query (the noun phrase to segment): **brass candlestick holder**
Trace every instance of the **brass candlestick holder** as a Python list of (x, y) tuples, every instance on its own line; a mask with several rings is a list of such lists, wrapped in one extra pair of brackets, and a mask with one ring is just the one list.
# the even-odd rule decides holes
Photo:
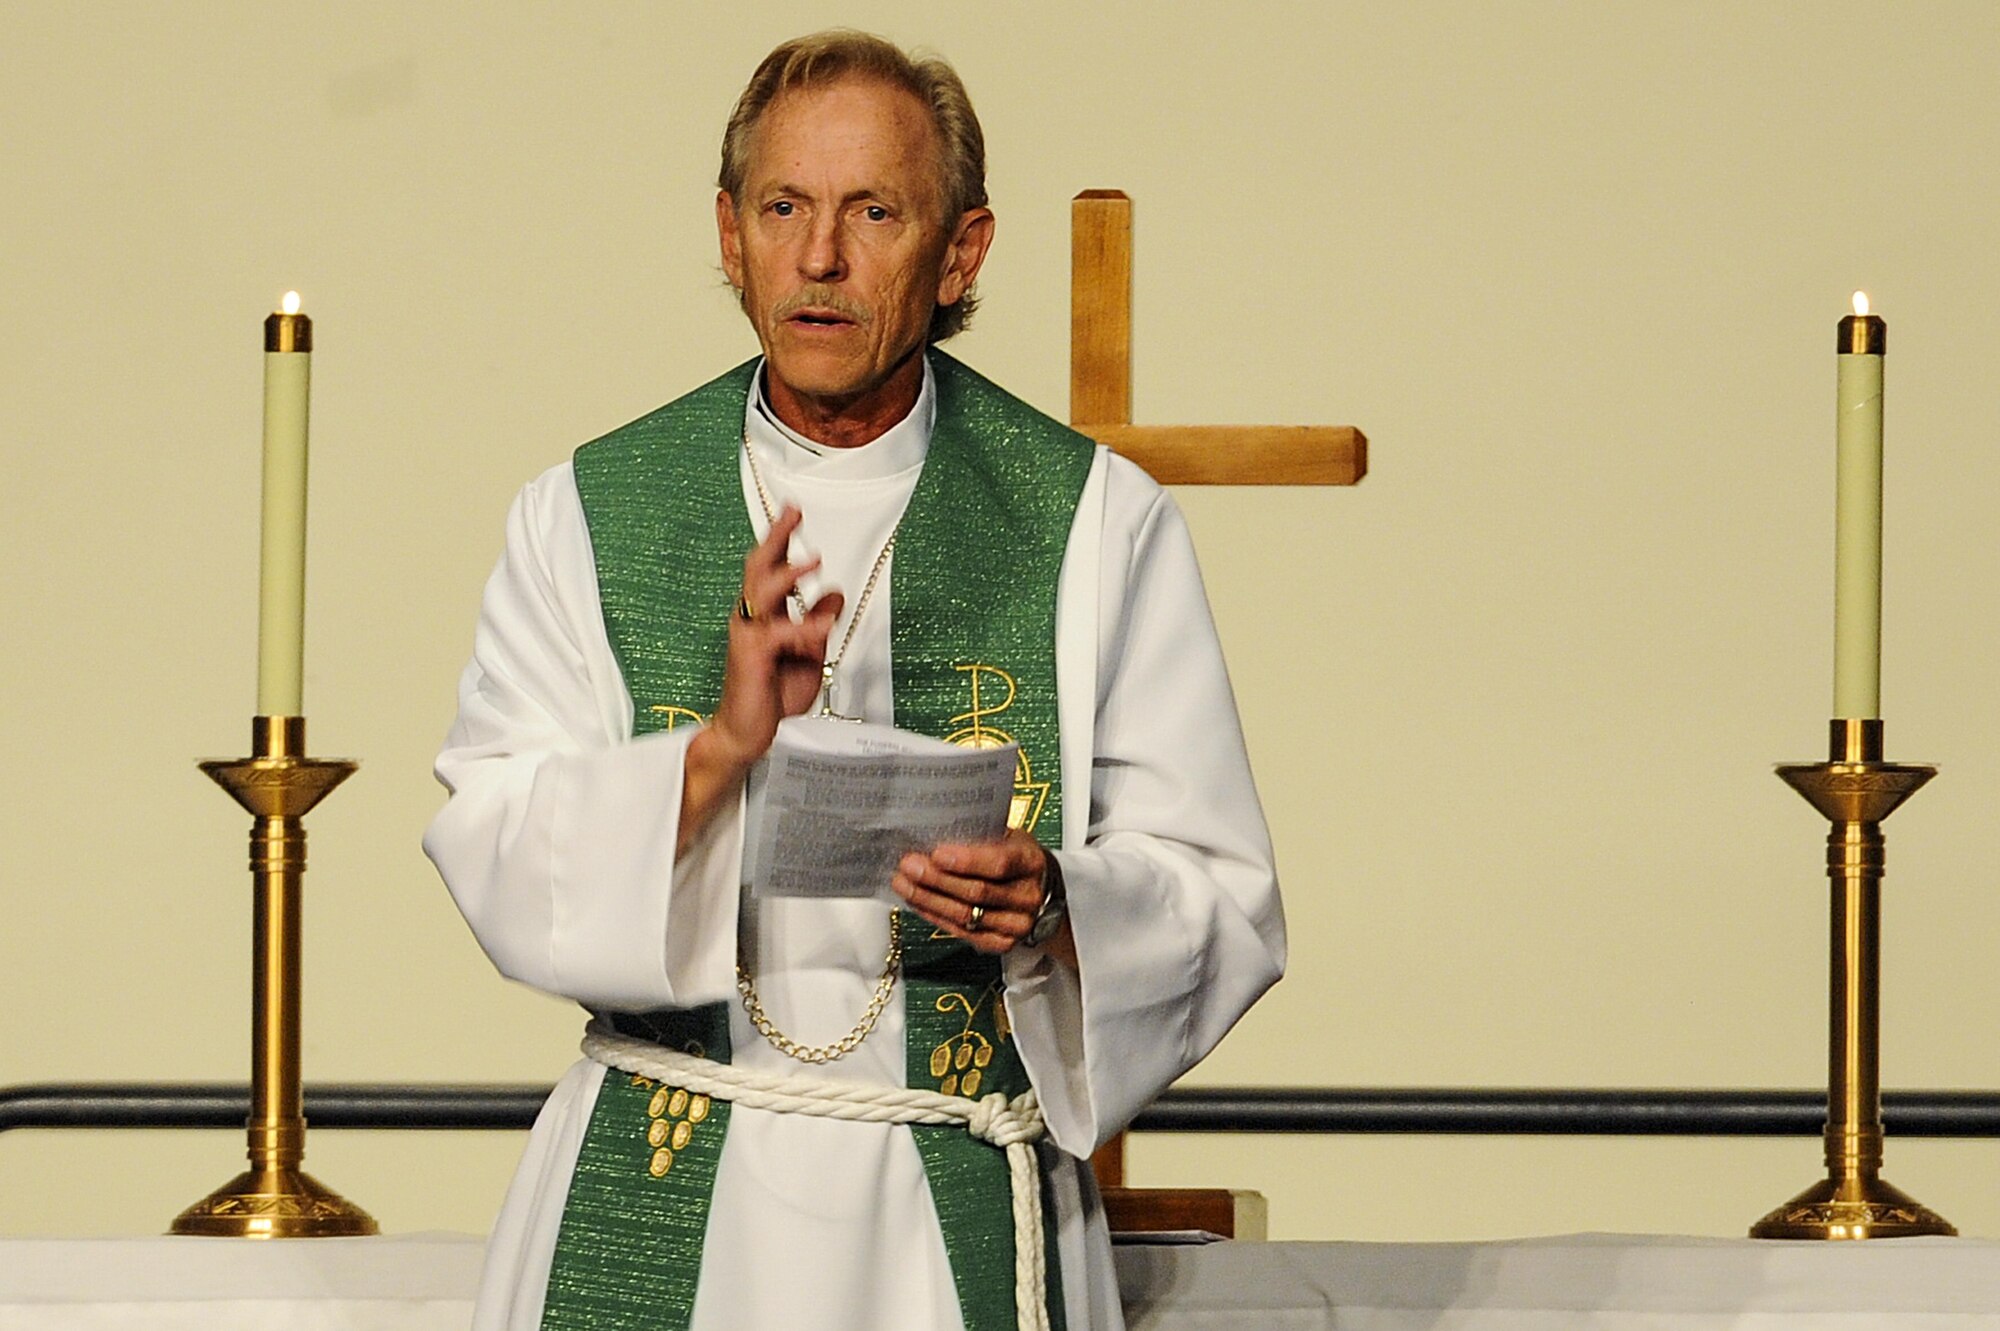
[(255, 716), (251, 758), (205, 761), (199, 766), (251, 813), (250, 864), (254, 884), (252, 1104), (247, 1126), (250, 1168), (180, 1214), (170, 1227), (173, 1234), (264, 1238), (370, 1235), (379, 1229), (367, 1213), (302, 1172), (305, 1132), (300, 1055), (301, 1003), (302, 880), (306, 862), (304, 815), (357, 768), (355, 762), (305, 757), (305, 718), (296, 716)]
[(1884, 763), (1881, 720), (1833, 720), (1829, 762), (1780, 766), (1777, 773), (1832, 823), (1827, 843), (1827, 872), (1831, 882), (1829, 1090), (1824, 1150), (1829, 1176), (1762, 1218), (1749, 1230), (1752, 1238), (1834, 1240), (1956, 1234), (1948, 1222), (1881, 1178), (1884, 1136), (1880, 1108), (1879, 1051), (1880, 884), (1886, 855), (1881, 822), (1936, 774), (1935, 767)]

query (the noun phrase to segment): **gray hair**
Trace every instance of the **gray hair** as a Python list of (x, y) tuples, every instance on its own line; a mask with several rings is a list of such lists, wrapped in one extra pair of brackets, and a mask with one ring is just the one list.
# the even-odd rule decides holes
[[(846, 79), (874, 80), (911, 93), (928, 109), (939, 143), (935, 182), (947, 233), (966, 212), (987, 205), (983, 132), (961, 80), (949, 64), (937, 55), (912, 56), (880, 37), (848, 29), (834, 29), (786, 41), (763, 59), (731, 112), (722, 141), (719, 184), (740, 206), (748, 168), (751, 139), (764, 113), (784, 92), (829, 87)], [(932, 343), (948, 339), (966, 326), (978, 302), (970, 288), (954, 304), (935, 307), (927, 334)]]

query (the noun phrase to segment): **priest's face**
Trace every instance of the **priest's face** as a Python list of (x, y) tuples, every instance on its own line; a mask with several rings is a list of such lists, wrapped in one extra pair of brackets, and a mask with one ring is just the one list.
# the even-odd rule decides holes
[(937, 132), (923, 103), (906, 91), (873, 80), (849, 79), (828, 86), (784, 93), (768, 107), (756, 126), (740, 198), (719, 194), (716, 207), (724, 270), (738, 291), (767, 357), (771, 405), (786, 423), (823, 442), (856, 445), (877, 436), (909, 411), (922, 384), (921, 354), (935, 306), (957, 302), (975, 277), (991, 237), (992, 215), (982, 207), (946, 221), (939, 185)]

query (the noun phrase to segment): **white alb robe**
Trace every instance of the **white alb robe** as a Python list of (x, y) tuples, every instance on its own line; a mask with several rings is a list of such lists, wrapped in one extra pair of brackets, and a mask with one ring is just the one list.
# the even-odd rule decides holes
[[(1057, 660), (1066, 818), (1061, 856), (1080, 971), (1024, 947), (1005, 957), (1008, 1017), (1046, 1118), (1067, 1321), (1073, 1331), (1122, 1325), (1105, 1228), (1086, 1164), (1087, 1155), (1207, 1052), (1282, 970), (1286, 946), (1270, 848), (1189, 537), (1171, 498), (1130, 462), (1099, 449), (1083, 494), (1059, 583)], [(475, 935), (504, 975), (596, 1008), (637, 1010), (727, 1001), (736, 1063), (780, 1073), (801, 1070), (752, 1029), (734, 993), (739, 945), (772, 1021), (806, 1045), (836, 1041), (861, 1014), (887, 951), (886, 905), (862, 901), (751, 901), (739, 890), (745, 808), (718, 817), (675, 863), (683, 756), (694, 726), (633, 738), (631, 700), (604, 633), (591, 542), (568, 462), (527, 485), (508, 514), (505, 552), (487, 586), (457, 718), (436, 767), (451, 796), (424, 840)], [(921, 1162), (906, 1128), (735, 1109), (720, 1161), (693, 1322), (696, 1328), (959, 1328), (961, 1317)], [(745, 424), (773, 505), (796, 502), (805, 516), (792, 551), (824, 558), (806, 593), (837, 586), (848, 594), (835, 645), (921, 471), (935, 400), (928, 371), (918, 407), (886, 435), (858, 449), (811, 451), (751, 397)], [(564, 1199), (603, 1068), (585, 1060), (568, 1070), (543, 1110), (493, 1233), (475, 1326), (481, 1331), (537, 1327)], [(835, 710), (891, 722), (892, 555), (836, 672)], [(901, 991), (858, 1051), (815, 1072), (903, 1085)], [(747, 513), (760, 537), (768, 526), (747, 462), (740, 464)]]

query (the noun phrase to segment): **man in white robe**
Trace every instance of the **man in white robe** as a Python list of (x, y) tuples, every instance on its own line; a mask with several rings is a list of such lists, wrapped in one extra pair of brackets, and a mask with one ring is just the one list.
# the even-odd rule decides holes
[[(992, 234), (976, 120), (948, 68), (847, 33), (789, 42), (765, 61), (732, 120), (717, 214), (725, 264), (765, 352), (745, 390), (737, 482), (755, 545), (747, 553), (719, 703), (635, 737), (635, 702), (607, 627), (592, 532), (572, 462), (529, 484), (508, 516), (505, 554), (488, 585), (457, 719), (436, 767), (451, 796), (425, 842), (480, 943), (507, 976), (606, 1013), (727, 1004), (734, 1065), (784, 1074), (803, 1070), (737, 1003), (739, 964), (770, 1024), (795, 1048), (863, 1037), (818, 1075), (902, 1087), (906, 1020), (900, 984), (869, 1029), (859, 1026), (883, 969), (888, 907), (874, 901), (758, 900), (743, 891), (742, 860), (764, 753), (780, 720), (814, 709), (893, 723), (896, 534), (955, 386), (977, 377), (927, 347), (957, 328)], [(1187, 531), (1169, 496), (1129, 462), (1098, 448), (1088, 462), (1054, 589), (1062, 843), (1045, 851), (1029, 834), (907, 857), (890, 885), (911, 914), (1000, 958), (1006, 1022), (1047, 1126), (1040, 1148), (1068, 1327), (1117, 1327), (1121, 1321), (1103, 1219), (1086, 1163), (1089, 1154), (1208, 1051), (1283, 969), (1284, 938), (1269, 845)], [(689, 1325), (955, 1328), (969, 1323), (910, 1129), (737, 1107), (720, 1151)], [(571, 1068), (544, 1109), (492, 1237), (477, 1326), (540, 1327), (567, 1198), (601, 1083), (624, 1076), (588, 1059)], [(962, 187), (969, 141), (978, 192)]]

